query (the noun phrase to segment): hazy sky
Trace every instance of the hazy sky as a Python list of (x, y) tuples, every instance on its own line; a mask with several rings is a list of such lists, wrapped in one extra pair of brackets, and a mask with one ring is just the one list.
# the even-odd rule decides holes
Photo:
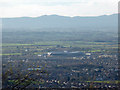
[(92, 16), (105, 15), (113, 14), (118, 12), (118, 1), (120, 0), (0, 0), (0, 17), (22, 17), (24, 16), (35, 17), (43, 15), (49, 15), (54, 14), (66, 16)]

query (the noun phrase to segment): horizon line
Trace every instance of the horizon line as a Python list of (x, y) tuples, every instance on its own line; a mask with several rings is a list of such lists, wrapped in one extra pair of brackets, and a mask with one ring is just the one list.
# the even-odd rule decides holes
[(14, 17), (0, 17), (1, 18), (36, 18), (44, 16), (58, 16), (69, 17), (73, 18), (76, 17), (95, 17), (104, 16), (108, 16), (118, 14), (120, 13), (114, 13), (112, 14), (106, 14), (94, 16), (79, 16), (75, 15), (77, 16), (72, 16), (62, 15), (54, 14), (50, 14), (48, 15), (48, 14), (37, 16), (33, 17), (35, 16), (20, 16), (16, 17), (18, 16)]

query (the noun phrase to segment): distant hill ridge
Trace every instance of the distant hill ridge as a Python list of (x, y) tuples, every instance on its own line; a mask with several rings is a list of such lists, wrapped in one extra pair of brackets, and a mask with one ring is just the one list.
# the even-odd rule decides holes
[(11, 18), (3, 18), (2, 20), (3, 24), (2, 22), (3, 29), (13, 29), (11, 28), (16, 29), (22, 29), (20, 28), (26, 29), (30, 28), (31, 29), (48, 28), (90, 28), (88, 27), (93, 28), (104, 28), (117, 27), (118, 23), (118, 14), (114, 14), (110, 15), (104, 15), (100, 16), (88, 17), (82, 17), (78, 16), (72, 17), (65, 16), (53, 15), (45, 15), (38, 17), (27, 17)]

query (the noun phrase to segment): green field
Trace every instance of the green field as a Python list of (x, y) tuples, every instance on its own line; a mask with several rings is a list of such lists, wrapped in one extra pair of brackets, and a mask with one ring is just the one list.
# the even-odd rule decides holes
[(120, 83), (120, 81), (87, 81), (85, 82), (94, 83), (108, 83), (111, 84), (109, 83), (113, 84), (111, 83), (118, 84)]

